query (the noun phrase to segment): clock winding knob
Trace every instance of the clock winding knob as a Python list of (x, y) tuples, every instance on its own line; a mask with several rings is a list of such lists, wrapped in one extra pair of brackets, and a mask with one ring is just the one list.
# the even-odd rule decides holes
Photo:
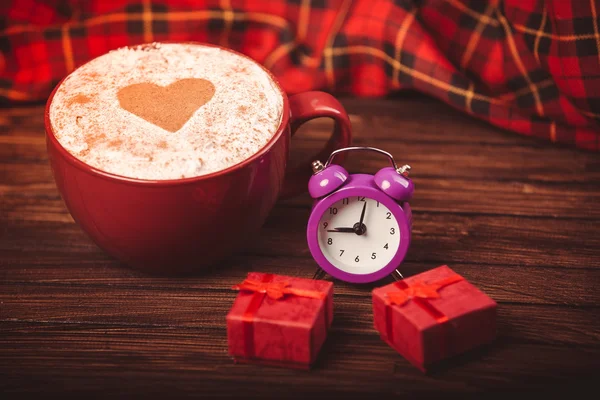
[(408, 177), (409, 173), (411, 169), (411, 166), (407, 164), (404, 165), (396, 170), (398, 173), (406, 177)]
[(324, 166), (322, 162), (318, 160), (316, 160), (311, 163), (312, 168), (314, 174), (315, 174), (323, 170), (324, 168)]

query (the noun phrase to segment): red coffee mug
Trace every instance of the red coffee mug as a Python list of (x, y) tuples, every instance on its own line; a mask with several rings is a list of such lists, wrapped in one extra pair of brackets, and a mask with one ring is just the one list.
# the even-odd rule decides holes
[[(66, 205), (73, 218), (98, 246), (127, 265), (143, 270), (165, 273), (191, 271), (215, 264), (243, 248), (248, 239), (259, 231), (280, 194), (286, 197), (305, 191), (312, 171), (309, 164), (293, 169), (287, 167), (291, 137), (304, 122), (321, 117), (329, 117), (335, 121), (334, 132), (321, 152), (313, 159), (326, 159), (333, 150), (350, 145), (351, 139), (351, 125), (343, 106), (332, 96), (323, 92), (305, 92), (288, 97), (272, 74), (264, 68), (278, 86), (283, 98), (283, 116), (278, 130), (268, 143), (255, 154), (241, 163), (217, 172), (197, 177), (172, 180), (146, 180), (129, 178), (102, 171), (86, 164), (71, 155), (56, 139), (50, 122), (49, 109), (59, 83), (48, 99), (45, 112), (46, 139), (50, 162), (57, 186)], [(229, 49), (223, 49), (247, 57)]]

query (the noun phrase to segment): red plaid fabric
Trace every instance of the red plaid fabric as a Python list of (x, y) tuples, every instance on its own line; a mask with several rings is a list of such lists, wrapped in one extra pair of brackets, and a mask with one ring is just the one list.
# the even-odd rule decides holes
[(0, 7), (0, 101), (11, 102), (44, 100), (60, 79), (82, 63), (117, 47), (161, 40), (190, 40), (220, 44), (247, 54), (270, 69), (289, 93), (317, 89), (359, 96), (379, 96), (402, 89), (413, 89), (437, 98), (469, 114), (509, 130), (591, 150), (600, 150), (600, 18), (600, 4), (595, 0), (312, 0), (204, 0), (111, 0), (2, 0)]

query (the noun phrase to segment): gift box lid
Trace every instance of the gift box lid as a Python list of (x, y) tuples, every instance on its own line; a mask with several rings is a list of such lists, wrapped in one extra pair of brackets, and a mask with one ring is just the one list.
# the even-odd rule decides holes
[[(319, 315), (319, 310), (323, 307), (323, 303), (317, 299), (290, 294), (285, 294), (285, 301), (277, 300), (265, 295), (260, 307), (253, 313), (253, 321), (284, 321), (289, 324), (311, 328), (315, 323)], [(323, 293), (323, 299), (328, 308), (332, 303), (333, 284), (327, 281), (302, 278), (280, 275), (267, 274), (258, 272), (250, 272), (247, 276), (247, 280), (262, 282), (265, 277), (271, 275), (270, 283), (287, 283), (289, 288)], [(241, 290), (226, 318), (235, 319), (243, 317), (254, 297), (254, 292)], [(327, 313), (328, 325), (332, 322), (332, 313)]]
[[(426, 298), (429, 303), (450, 320), (455, 319), (472, 312), (497, 306), (496, 302), (447, 266), (444, 265), (404, 279), (404, 283), (409, 287), (422, 284), (432, 284), (458, 275), (462, 279), (437, 290), (439, 297), (435, 298)], [(420, 330), (425, 330), (438, 324), (436, 318), (429, 313), (424, 311), (416, 302), (408, 301), (396, 309), (403, 314), (408, 321)], [(395, 283), (388, 285), (374, 289), (372, 294), (386, 301), (388, 293), (402, 291)]]

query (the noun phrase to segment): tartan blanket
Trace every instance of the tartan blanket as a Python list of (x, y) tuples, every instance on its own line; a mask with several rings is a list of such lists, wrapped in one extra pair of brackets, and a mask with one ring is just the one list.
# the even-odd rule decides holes
[(11, 104), (44, 100), (59, 81), (77, 66), (114, 48), (147, 42), (164, 40), (209, 42), (232, 48), (250, 56), (271, 70), (288, 93), (319, 89), (340, 95), (381, 96), (400, 90), (411, 89), (439, 99), (464, 112), (499, 127), (519, 133), (594, 151), (600, 151), (600, 3), (596, 0), (258, 0), (1, 0), (0, 5), (0, 102)]

